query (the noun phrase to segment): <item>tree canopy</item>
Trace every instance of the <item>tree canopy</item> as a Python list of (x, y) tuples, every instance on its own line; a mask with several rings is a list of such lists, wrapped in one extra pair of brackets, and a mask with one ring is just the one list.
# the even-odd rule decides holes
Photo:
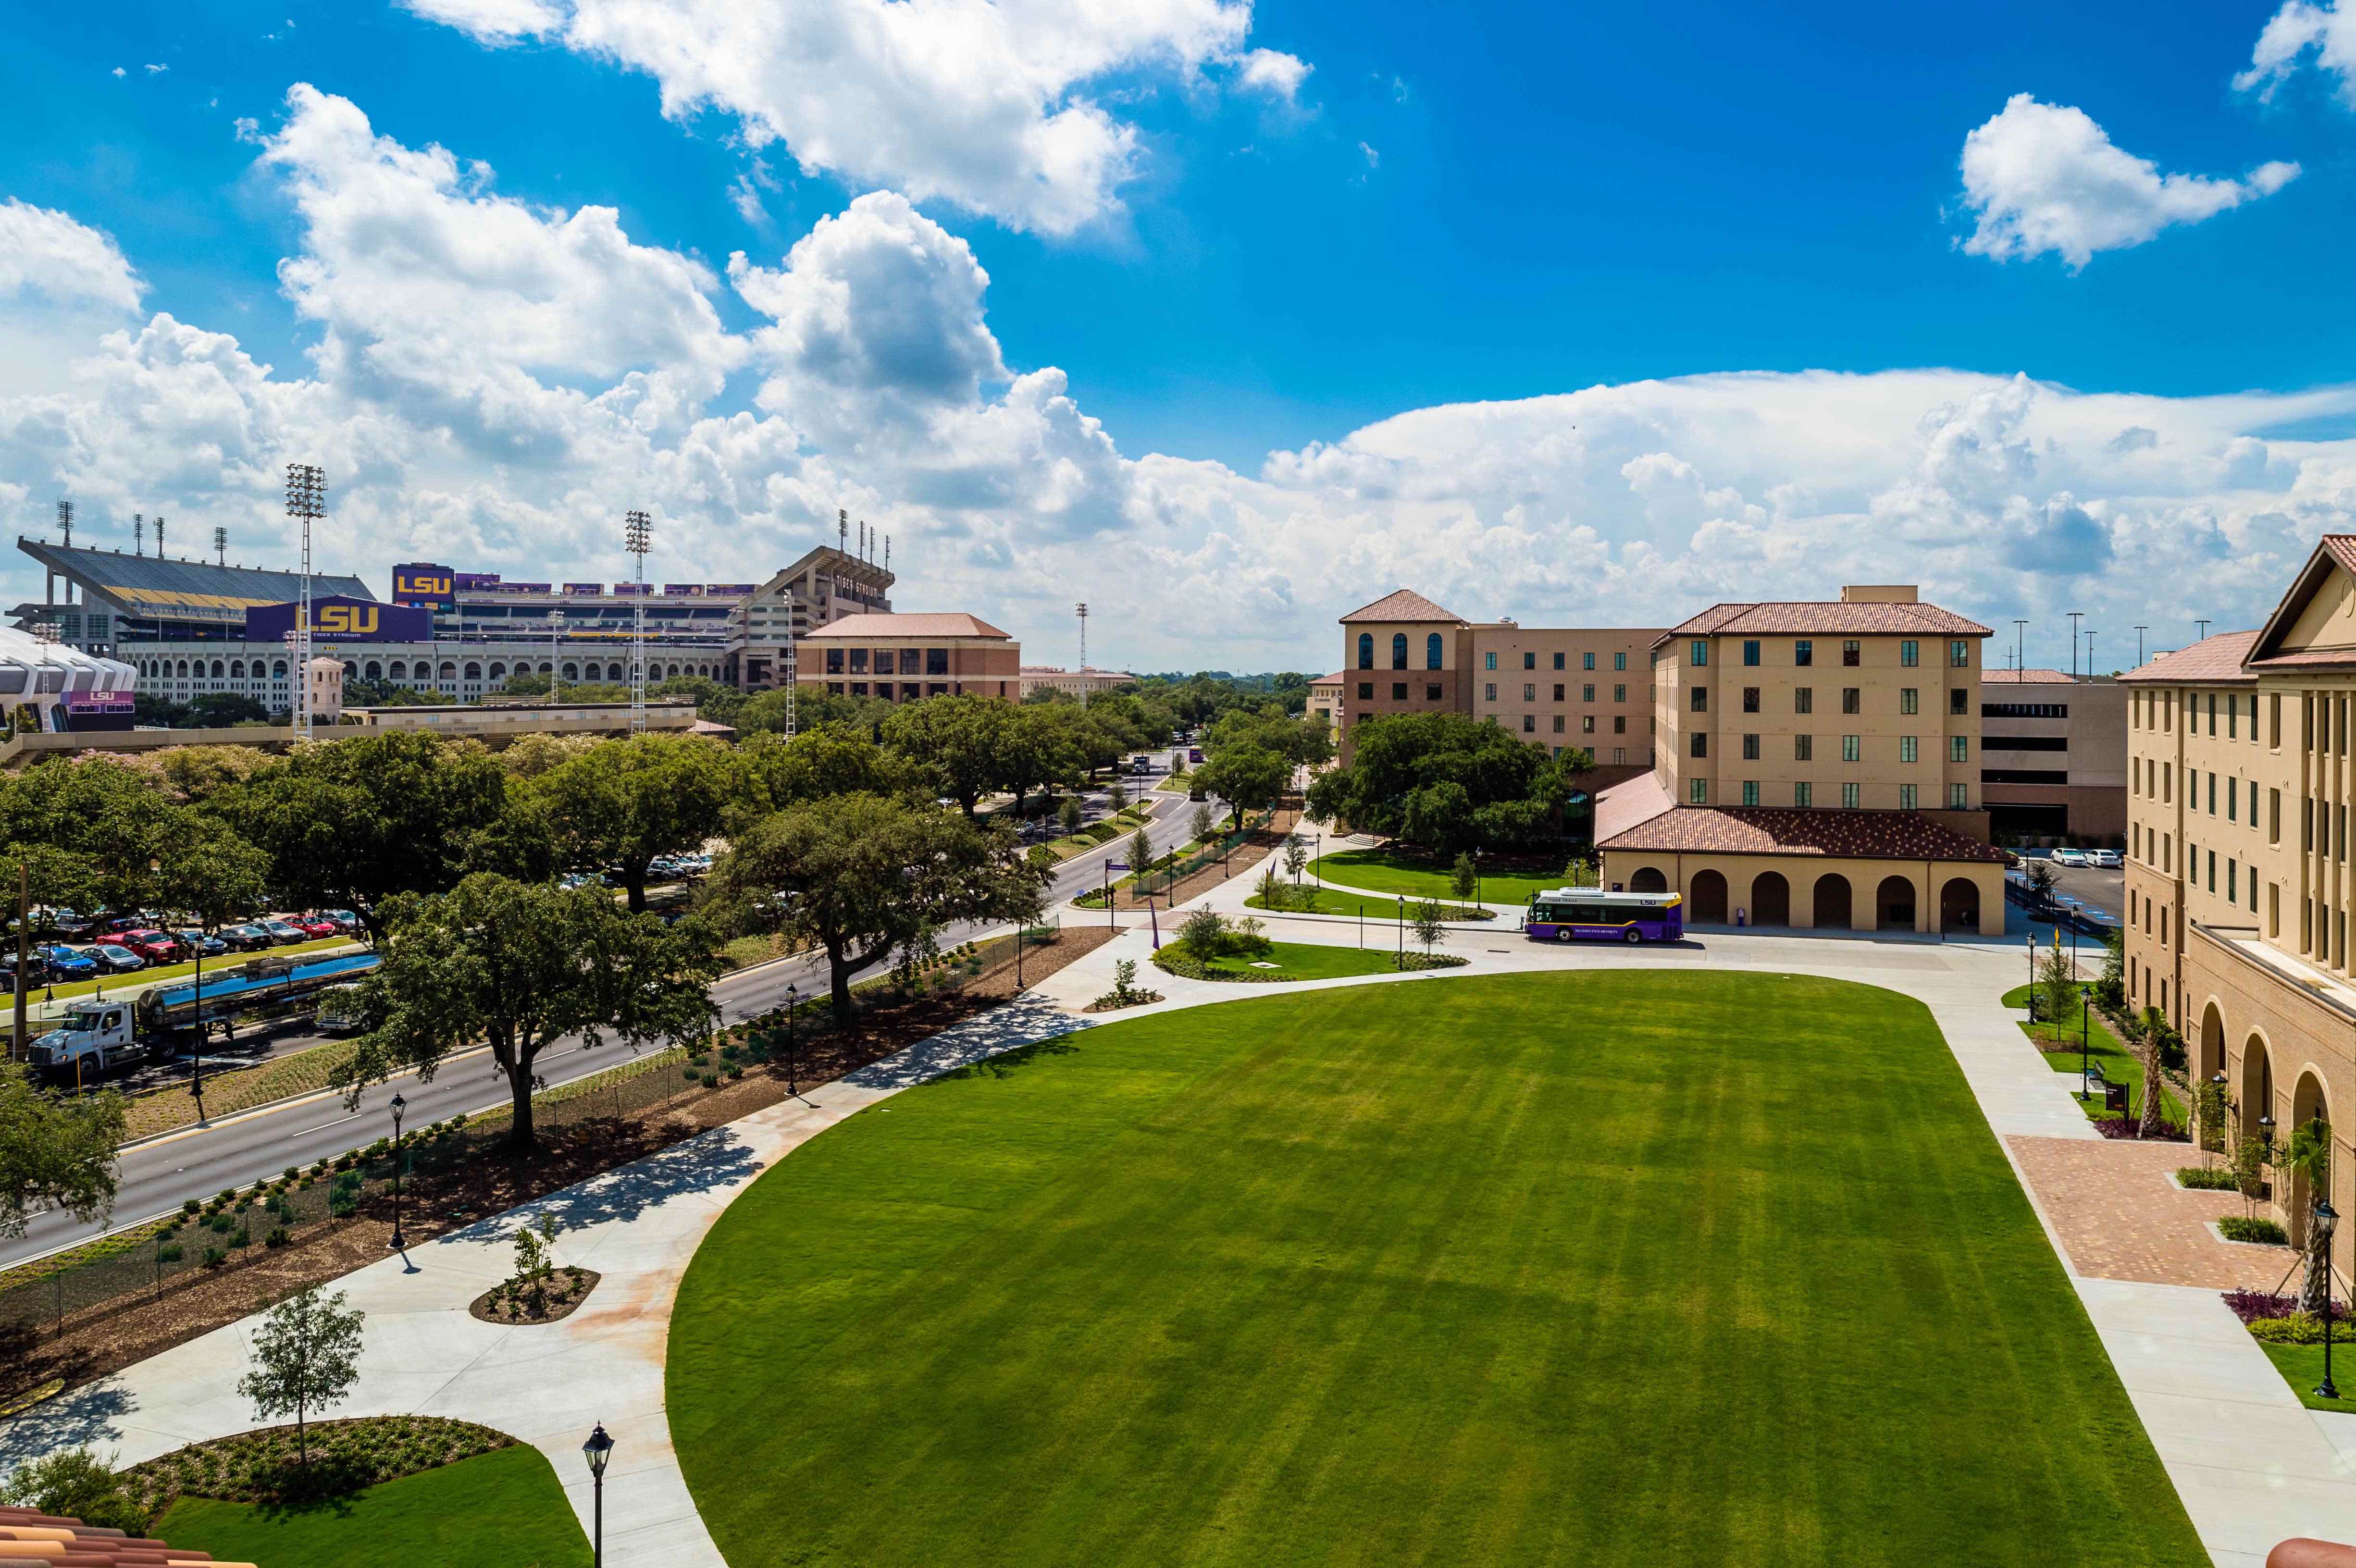
[(721, 831), (723, 813), (740, 791), (739, 775), (728, 753), (713, 741), (689, 736), (647, 734), (606, 741), (540, 776), (530, 786), (531, 798), (546, 821), (561, 862), (575, 869), (614, 871), (634, 912), (643, 911), (648, 863), (657, 856), (694, 849)]
[(1307, 798), (1310, 816), (1321, 821), (1344, 820), (1360, 830), (1390, 835), (1439, 853), (1451, 854), (1477, 845), (1507, 848), (1537, 847), (1561, 837), (1564, 813), (1578, 778), (1591, 767), (1591, 754), (1573, 748), (1551, 757), (1543, 747), (1523, 742), (1497, 725), (1462, 714), (1418, 713), (1374, 718), (1353, 729), (1354, 756), (1350, 764), (1323, 771), (1312, 779)]
[(32, 1213), (47, 1207), (63, 1208), (85, 1223), (110, 1211), (117, 1190), (116, 1151), (125, 1126), (124, 1098), (112, 1089), (94, 1096), (52, 1097), (35, 1086), (19, 1065), (0, 1061), (0, 1235), (21, 1236)]

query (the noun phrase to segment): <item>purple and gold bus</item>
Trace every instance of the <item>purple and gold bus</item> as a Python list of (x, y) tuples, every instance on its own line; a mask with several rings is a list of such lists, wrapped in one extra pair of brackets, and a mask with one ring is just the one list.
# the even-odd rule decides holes
[(1565, 888), (1534, 894), (1526, 919), (1526, 933), (1531, 941), (1618, 941), (1631, 944), (1678, 940), (1682, 934), (1682, 898), (1678, 893), (1605, 891), (1590, 888)]

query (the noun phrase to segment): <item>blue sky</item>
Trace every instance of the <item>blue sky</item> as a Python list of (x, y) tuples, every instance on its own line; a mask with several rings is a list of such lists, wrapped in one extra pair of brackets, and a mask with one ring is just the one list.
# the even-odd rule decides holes
[[(58, 392), (59, 336), (155, 316), (228, 336), (346, 432), (397, 418), (414, 437), (354, 469), (376, 483), (369, 535), (518, 563), (551, 540), (523, 515), (555, 496), (680, 462), (689, 424), (620, 459), (579, 430), (538, 432), (569, 455), (524, 464), (473, 389), (433, 383), (401, 320), (364, 297), (421, 270), (410, 239), (361, 254), (420, 212), (405, 195), (360, 211), (351, 164), (264, 150), (293, 123), (292, 85), (348, 103), (384, 144), (496, 171), (462, 190), (543, 216), (608, 206), (631, 247), (703, 264), (716, 328), (481, 368), (586, 400), (674, 357), (700, 366), (692, 411), (709, 422), (793, 407), (788, 482), (745, 472), (676, 497), (694, 553), (745, 567), (793, 552), (836, 489), (916, 549), (912, 592), (1040, 627), (1108, 559), (1158, 561), (1148, 581), (1248, 585), (1214, 665), (1320, 661), (1334, 612), (1409, 580), (1472, 615), (1663, 621), (1768, 574), (1776, 592), (1823, 593), (1911, 528), (1930, 583), (1988, 620), (2089, 605), (2116, 623), (2259, 613), (2307, 542), (2343, 520), (2351, 324), (2338, 302), (2356, 217), (2356, 125), (2331, 63), (2336, 12), (2314, 12), (2321, 48), (2242, 86), (2276, 5), (1978, 6), (1969, 18), (1881, 6), (1475, 9), (1129, 0), (1068, 5), (1115, 42), (1041, 89), (1042, 116), (1079, 104), (1119, 143), (1119, 172), (1033, 196), (995, 178), (1030, 143), (1004, 103), (960, 125), (955, 69), (929, 88), (943, 112), (880, 112), (855, 94), (813, 120), (794, 83), (854, 80), (873, 0), (771, 6), (774, 85), (749, 82), (709, 39), (701, 0), (415, 0), (414, 5), (228, 3), (20, 14), (0, 61), (15, 133), (0, 155), (0, 195), (110, 238), (143, 287), (122, 323), (28, 283), (19, 321), (53, 316), (0, 362), (0, 398)], [(787, 251), (870, 192), (906, 191), (910, 218), (875, 243), (922, 250), (949, 291), (921, 321), (855, 258), (826, 275), (892, 340), (829, 405), (873, 407), (894, 440), (816, 406), (833, 359), (759, 341), (776, 321), (729, 280), (729, 256), (785, 277), (805, 302), (822, 276)], [(2149, 603), (2110, 564), (2190, 516), (2201, 537), (2161, 562), (2244, 561), (2204, 608)], [(0, 489), (35, 524), (61, 484), (115, 507), (80, 443), (0, 438)], [(260, 446), (207, 477), (170, 464), (153, 507), (268, 530)], [(1004, 6), (1001, 47), (1025, 64), (1062, 48), (1064, 5)], [(2118, 187), (2066, 111), (2186, 187)], [(321, 367), (330, 339), (402, 359), (398, 389)], [(1929, 368), (1963, 373), (1825, 395), (1811, 369), (1873, 376)], [(788, 59), (819, 14), (854, 45), (830, 67)], [(298, 302), (279, 267), (308, 255), (334, 280)], [(1182, 640), (1140, 628), (1130, 662), (1179, 663)], [(2032, 238), (1965, 248), (2015, 201)], [(1985, 126), (1993, 175), (1966, 192), (1965, 138)], [(1499, 464), (1575, 432), (1577, 461)], [(586, 565), (610, 547), (568, 524), (555, 548)], [(1060, 370), (1044, 414), (1011, 379)], [(1750, 410), (1717, 379), (1772, 371)], [(566, 309), (626, 312), (603, 281)], [(1781, 444), (1742, 436), (1789, 419), (1806, 433)], [(943, 34), (988, 6), (940, 0)], [(1630, 384), (1670, 377), (1706, 382), (1658, 397)], [(1254, 50), (1292, 63), (1254, 86)], [(1119, 603), (1134, 566), (1101, 579)], [(987, 295), (952, 276), (978, 262)]]

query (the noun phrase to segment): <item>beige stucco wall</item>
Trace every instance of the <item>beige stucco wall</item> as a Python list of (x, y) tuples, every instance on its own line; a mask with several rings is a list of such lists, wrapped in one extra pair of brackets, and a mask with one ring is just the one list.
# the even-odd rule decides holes
[(1601, 765), (1640, 768), (1651, 764), (1654, 698), (1649, 648), (1659, 634), (1652, 629), (1533, 628), (1508, 622), (1474, 625), (1471, 636), (1471, 712), (1497, 723), (1521, 740), (1554, 750), (1568, 746), (1590, 750)]
[(1885, 879), (1902, 878), (1912, 891), (1913, 918), (1908, 929), (1931, 933), (1942, 930), (1937, 899), (1954, 880), (1968, 882), (1978, 891), (1982, 934), (1997, 935), (2005, 932), (2006, 910), (2001, 866), (1971, 862), (1933, 862), (1788, 855), (1731, 855), (1606, 849), (1603, 854), (1602, 880), (1606, 888), (1632, 888), (1642, 869), (1657, 870), (1667, 887), (1686, 896), (1687, 921), (1700, 924), (1716, 923), (1704, 913), (1697, 913), (1695, 879), (1709, 872), (1723, 878), (1727, 891), (1726, 921), (1730, 923), (1738, 908), (1755, 924), (1760, 880), (1780, 874), (1789, 890), (1789, 926), (1800, 929), (1815, 928), (1815, 903), (1818, 882), (1832, 877), (1846, 877), (1850, 893), (1850, 915), (1843, 930), (1879, 930), (1877, 898)]

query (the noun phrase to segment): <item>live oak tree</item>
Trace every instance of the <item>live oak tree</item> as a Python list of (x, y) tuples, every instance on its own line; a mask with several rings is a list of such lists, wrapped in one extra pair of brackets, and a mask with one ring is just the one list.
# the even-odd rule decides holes
[(853, 793), (898, 795), (919, 784), (918, 768), (897, 752), (878, 744), (863, 729), (846, 723), (832, 723), (802, 730), (789, 741), (776, 733), (755, 733), (738, 749), (737, 759), (745, 778), (740, 810), (757, 816), (795, 804)]
[(271, 858), (272, 885), (292, 902), (313, 907), (349, 907), (377, 937), (384, 933), (384, 906), (401, 894), (437, 894), (455, 885), (509, 810), (507, 773), (488, 753), (451, 744), (434, 735), (398, 732), (298, 747), (292, 756), (256, 774), (222, 802), (225, 817)]
[(1290, 780), (1294, 765), (1281, 756), (1254, 745), (1237, 745), (1205, 762), (1194, 774), (1194, 784), (1229, 806), (1235, 827), (1240, 828), (1246, 809), (1271, 803)]
[(316, 1284), (293, 1294), (270, 1311), (253, 1339), (251, 1371), (237, 1383), (238, 1392), (252, 1403), (259, 1420), (292, 1414), (295, 1417), (301, 1462), (307, 1464), (307, 1416), (312, 1410), (341, 1403), (357, 1381), (364, 1313), (345, 1307), (346, 1294), (325, 1296)]
[(625, 912), (602, 891), (519, 881), (492, 873), (475, 873), (444, 895), (401, 895), (387, 905), (381, 966), (362, 983), (360, 1013), (372, 1023), (333, 1083), (355, 1105), (364, 1087), (412, 1067), (427, 1082), (444, 1057), (477, 1041), (487, 1042), (509, 1087), (513, 1115), (509, 1141), (519, 1149), (534, 1141), (531, 1097), (538, 1058), (559, 1040), (577, 1033), (591, 1047), (611, 1036), (631, 1046), (688, 1043), (707, 1034), (714, 1012), (705, 987), (721, 967), (708, 925), (693, 917), (668, 928), (653, 916)]
[(957, 801), (970, 819), (980, 799), (999, 784), (1003, 738), (1015, 709), (1003, 701), (970, 695), (934, 697), (899, 709), (882, 725), (883, 742), (924, 770), (940, 796)]
[(1014, 796), (1017, 816), (1032, 790), (1078, 782), (1089, 765), (1089, 754), (1079, 740), (1086, 726), (1076, 709), (1033, 706), (1012, 709), (996, 739), (993, 783)]
[(839, 1019), (851, 1015), (851, 976), (897, 948), (920, 949), (938, 928), (962, 919), (1030, 919), (1038, 908), (1040, 889), (1050, 874), (1023, 855), (1011, 834), (980, 828), (958, 815), (899, 798), (858, 794), (788, 807), (749, 827), (713, 869), (712, 896), (737, 924), (751, 929), (777, 929), (823, 948), (829, 960), (831, 1005)]
[(112, 1089), (90, 1097), (51, 1097), (34, 1085), (20, 1066), (0, 1061), (0, 1236), (22, 1236), (31, 1214), (44, 1208), (62, 1208), (85, 1223), (110, 1212), (117, 1189), (116, 1153), (125, 1125), (124, 1099)]
[(644, 911), (648, 865), (659, 855), (694, 849), (721, 830), (723, 813), (738, 792), (738, 778), (727, 754), (713, 741), (685, 736), (643, 735), (605, 741), (544, 774), (530, 786), (533, 800), (544, 815), (561, 859), (574, 869), (612, 869), (625, 889), (631, 911)]

